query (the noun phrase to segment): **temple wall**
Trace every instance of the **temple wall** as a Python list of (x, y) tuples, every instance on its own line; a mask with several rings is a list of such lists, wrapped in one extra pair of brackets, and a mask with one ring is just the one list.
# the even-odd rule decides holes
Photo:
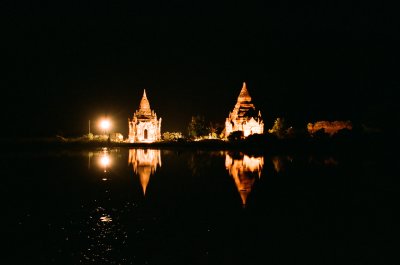
[[(151, 121), (147, 122), (138, 122), (140, 123), (136, 126), (137, 130), (136, 129), (137, 133), (136, 137), (138, 142), (153, 142), (158, 140), (158, 126), (157, 121)], [(145, 132), (147, 129), (147, 138), (145, 138)]]
[(247, 122), (239, 123), (234, 121), (234, 127), (228, 119), (225, 124), (225, 128), (226, 136), (229, 136), (229, 134), (235, 131), (243, 131), (244, 138), (245, 137), (246, 137), (253, 134), (262, 134), (264, 130), (264, 125), (262, 121), (258, 122), (253, 119), (251, 119), (251, 120)]

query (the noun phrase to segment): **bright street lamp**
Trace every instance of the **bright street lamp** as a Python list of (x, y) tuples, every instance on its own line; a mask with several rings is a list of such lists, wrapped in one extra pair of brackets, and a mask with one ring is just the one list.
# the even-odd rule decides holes
[(110, 124), (111, 125), (109, 120), (105, 119), (104, 119), (100, 122), (100, 126), (103, 130), (104, 134), (106, 134), (108, 129), (110, 128)]

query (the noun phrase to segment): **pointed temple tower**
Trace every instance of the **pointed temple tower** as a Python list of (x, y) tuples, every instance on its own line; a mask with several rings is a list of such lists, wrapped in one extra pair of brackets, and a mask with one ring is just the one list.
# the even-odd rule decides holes
[(230, 112), (228, 117), (225, 123), (225, 136), (227, 137), (231, 133), (235, 131), (242, 131), (245, 138), (246, 137), (253, 134), (262, 134), (264, 130), (264, 124), (261, 115), (260, 111), (257, 113), (253, 103), (251, 102), (251, 98), (247, 89), (245, 82), (244, 82), (236, 104), (232, 112)]
[(149, 102), (146, 95), (146, 91), (144, 90), (143, 96), (140, 103), (139, 109), (134, 114), (132, 120), (128, 119), (129, 128), (129, 132), (128, 141), (132, 143), (135, 142), (148, 142), (148, 143), (157, 141), (161, 139), (161, 118), (157, 121), (157, 116), (155, 112), (151, 110)]

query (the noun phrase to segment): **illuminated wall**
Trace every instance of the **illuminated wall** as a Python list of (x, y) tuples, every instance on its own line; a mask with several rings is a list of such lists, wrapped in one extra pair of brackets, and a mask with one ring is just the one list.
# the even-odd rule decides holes
[(151, 110), (149, 102), (146, 95), (146, 93), (144, 90), (143, 96), (141, 100), (139, 108), (134, 114), (132, 120), (128, 119), (129, 130), (128, 141), (132, 143), (135, 142), (145, 142), (149, 143), (157, 141), (161, 139), (161, 123), (162, 119), (157, 119), (156, 113), (152, 110)]
[(161, 154), (160, 150), (142, 149), (130, 149), (129, 152), (128, 164), (132, 164), (135, 174), (139, 175), (139, 179), (142, 186), (143, 192), (145, 194), (151, 175), (155, 173), (157, 166), (161, 166)]
[(264, 163), (264, 157), (252, 157), (245, 155), (241, 153), (237, 156), (232, 156), (228, 153), (226, 153), (225, 166), (229, 173), (233, 178), (242, 200), (242, 203), (245, 207), (247, 198), (251, 191), (254, 184), (256, 178), (260, 178), (262, 170)]
[(331, 136), (343, 129), (353, 130), (352, 129), (353, 127), (351, 121), (319, 121), (314, 123), (308, 123), (307, 125), (307, 129), (310, 134), (313, 134), (318, 131), (322, 129), (326, 133), (331, 135)]
[(253, 134), (262, 134), (264, 131), (264, 124), (261, 115), (260, 111), (257, 113), (253, 103), (250, 101), (252, 100), (250, 96), (245, 83), (244, 82), (236, 104), (232, 112), (230, 112), (228, 117), (225, 123), (225, 136), (227, 137), (231, 133), (235, 131), (242, 131), (245, 138), (246, 137)]

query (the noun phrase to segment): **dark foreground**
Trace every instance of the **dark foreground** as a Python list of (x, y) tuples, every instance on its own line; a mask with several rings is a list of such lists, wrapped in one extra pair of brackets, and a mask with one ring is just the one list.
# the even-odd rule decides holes
[[(295, 264), (393, 264), (394, 245), (390, 241), (394, 226), (392, 217), (393, 209), (390, 200), (394, 191), (390, 167), (395, 160), (383, 150), (355, 150), (351, 152), (274, 154), (264, 149), (262, 153), (250, 154), (242, 150), (212, 150), (184, 148), (148, 149), (121, 148), (103, 148), (39, 149), (9, 150), (1, 154), (3, 189), (6, 222), (5, 254), (1, 257), (2, 264)], [(247, 193), (245, 206), (242, 200)]]

